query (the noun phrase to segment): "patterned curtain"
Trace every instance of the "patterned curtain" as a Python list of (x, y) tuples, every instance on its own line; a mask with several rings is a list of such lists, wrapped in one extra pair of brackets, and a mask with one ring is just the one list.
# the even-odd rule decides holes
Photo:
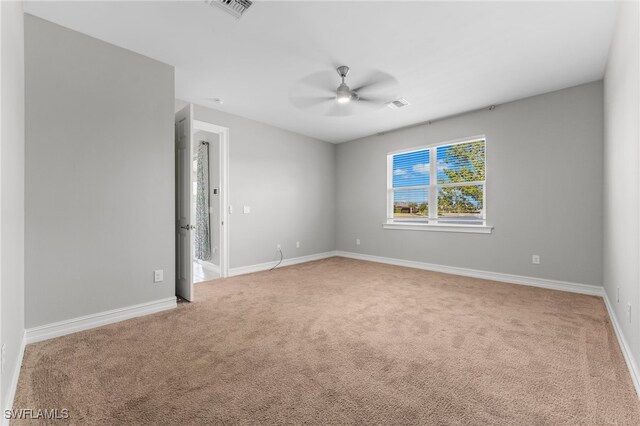
[(197, 159), (197, 186), (196, 203), (195, 258), (202, 260), (211, 260), (210, 232), (209, 197), (210, 192), (209, 185), (209, 143), (202, 141), (198, 144)]

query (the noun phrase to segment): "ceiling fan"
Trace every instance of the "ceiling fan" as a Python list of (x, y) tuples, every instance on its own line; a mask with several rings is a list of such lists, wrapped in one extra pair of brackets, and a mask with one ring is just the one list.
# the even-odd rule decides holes
[(395, 100), (397, 96), (398, 84), (397, 80), (387, 73), (375, 70), (368, 73), (365, 78), (361, 73), (354, 80), (358, 83), (353, 89), (345, 82), (350, 71), (349, 66), (342, 65), (335, 68), (340, 79), (339, 86), (334, 86), (337, 82), (334, 75), (326, 71), (315, 73), (300, 80), (292, 92), (291, 101), (298, 108), (326, 115), (341, 116), (361, 113), (384, 107), (387, 102)]

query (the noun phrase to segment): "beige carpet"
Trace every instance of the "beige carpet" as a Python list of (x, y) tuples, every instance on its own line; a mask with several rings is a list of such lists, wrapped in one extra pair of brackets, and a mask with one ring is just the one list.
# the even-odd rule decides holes
[[(303, 424), (577, 425), (640, 424), (639, 404), (601, 298), (467, 278), (341, 258), (331, 259), (196, 285), (197, 302), (180, 304), (177, 309), (27, 346), (15, 404), (16, 408), (69, 408), (70, 419), (52, 424), (113, 425)], [(12, 424), (35, 424), (28, 420)]]

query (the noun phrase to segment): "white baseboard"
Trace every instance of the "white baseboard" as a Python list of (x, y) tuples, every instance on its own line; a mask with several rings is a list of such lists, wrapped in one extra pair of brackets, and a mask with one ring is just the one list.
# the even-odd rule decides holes
[(20, 347), (16, 363), (11, 380), (10, 386), (8, 390), (8, 394), (6, 400), (8, 405), (2, 409), (2, 415), (0, 424), (3, 426), (9, 425), (10, 419), (5, 418), (5, 410), (9, 410), (13, 408), (14, 401), (20, 374), (22, 363), (24, 356), (25, 349), (26, 343), (26, 331), (21, 340)]
[[(239, 267), (231, 268), (229, 270), (228, 276), (234, 276), (269, 270), (279, 263), (277, 261)], [(286, 266), (298, 264), (332, 257), (336, 256), (336, 252), (333, 251), (287, 259), (283, 259), (282, 263), (278, 266)]]
[(93, 328), (125, 320), (174, 308), (177, 306), (177, 301), (175, 296), (167, 298), (102, 312), (35, 327), (25, 330), (25, 336), (26, 344), (37, 342)]
[(604, 296), (604, 288), (598, 286), (576, 283), (531, 277), (508, 274), (463, 268), (400, 259), (383, 257), (357, 253), (341, 251), (337, 251), (335, 255), (349, 258), (401, 266), (444, 273), (517, 284), (590, 295), (600, 296)]
[(640, 371), (626, 339), (619, 324), (616, 316), (607, 294), (605, 293), (603, 298), (614, 330), (629, 371), (637, 394), (640, 398)]

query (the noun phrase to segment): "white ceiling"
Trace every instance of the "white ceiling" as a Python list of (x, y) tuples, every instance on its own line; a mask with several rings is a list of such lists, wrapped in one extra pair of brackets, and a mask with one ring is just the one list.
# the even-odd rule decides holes
[[(177, 98), (242, 116), (324, 140), (337, 143), (408, 125), (601, 79), (603, 75), (614, 25), (616, 6), (613, 2), (418, 2), (377, 1), (339, 2), (256, 2), (240, 21), (201, 1), (85, 2), (28, 2), (24, 9), (29, 13), (175, 66)], [(309, 93), (304, 79), (328, 78), (327, 84), (334, 88), (340, 82), (333, 69), (342, 63), (352, 67), (347, 83), (355, 88), (374, 72), (389, 74), (398, 81), (385, 96), (399, 94), (412, 104), (404, 109), (364, 108), (354, 115), (325, 115), (323, 108), (300, 109), (290, 100)], [(223, 106), (212, 102), (210, 98), (224, 98)]]

